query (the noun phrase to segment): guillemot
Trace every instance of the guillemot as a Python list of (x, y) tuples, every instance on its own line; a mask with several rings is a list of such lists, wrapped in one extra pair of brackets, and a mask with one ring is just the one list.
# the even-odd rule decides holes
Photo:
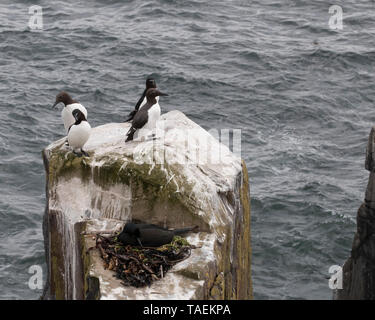
[(89, 156), (82, 148), (89, 138), (90, 137), (91, 127), (86, 118), (84, 114), (78, 109), (74, 109), (71, 115), (75, 118), (75, 123), (71, 125), (68, 131), (68, 140), (69, 146), (73, 149), (73, 153), (78, 156), (82, 156), (76, 151), (78, 150), (86, 156)]
[[(135, 115), (138, 111), (140, 109), (145, 105), (147, 101), (146, 94), (147, 90), (151, 88), (157, 88), (155, 79), (149, 78), (146, 81), (146, 87), (142, 94), (142, 95), (135, 106), (134, 110), (129, 114), (125, 121), (126, 122), (132, 121)], [(158, 101), (159, 97), (156, 97), (157, 101)]]
[(178, 235), (182, 235), (192, 231), (198, 231), (198, 226), (171, 230), (167, 229), (151, 224), (136, 224), (128, 221), (124, 227), (121, 233), (116, 238), (125, 245), (141, 246), (150, 247), (158, 247), (171, 242), (174, 236)]
[(65, 105), (61, 113), (62, 118), (66, 132), (68, 132), (68, 131), (72, 124), (74, 124), (76, 120), (75, 119), (72, 114), (73, 110), (77, 109), (81, 111), (84, 115), (87, 120), (87, 111), (85, 107), (77, 101), (72, 99), (70, 95), (66, 92), (62, 91), (56, 96), (56, 100), (53, 106), (53, 109), (57, 104), (62, 103)]
[(162, 93), (158, 89), (154, 88), (147, 89), (146, 96), (147, 102), (135, 115), (131, 127), (127, 133), (127, 137), (126, 142), (133, 140), (134, 134), (137, 130), (143, 129), (152, 130), (156, 128), (156, 122), (160, 119), (161, 110), (158, 102), (156, 98), (159, 96), (168, 96), (168, 94)]

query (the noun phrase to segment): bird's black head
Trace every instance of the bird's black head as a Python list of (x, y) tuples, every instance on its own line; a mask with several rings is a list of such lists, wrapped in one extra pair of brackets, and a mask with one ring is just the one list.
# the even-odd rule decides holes
[(168, 94), (163, 93), (157, 89), (155, 88), (149, 88), (146, 93), (146, 97), (148, 102), (156, 103), (156, 99), (154, 99), (158, 96), (168, 96)]
[(154, 88), (158, 87), (156, 86), (156, 82), (155, 80), (151, 78), (147, 78), (146, 83), (146, 89)]
[(126, 233), (134, 236), (139, 237), (140, 233), (138, 226), (136, 224), (129, 222), (127, 223), (126, 223), (123, 229), (122, 233)]
[(74, 101), (67, 92), (63, 91), (56, 96), (55, 104), (54, 102), (53, 108), (59, 103), (64, 103), (65, 106), (70, 104), (74, 103)]
[(84, 114), (78, 109), (74, 109), (72, 113), (72, 114), (76, 121), (75, 124), (78, 124), (82, 122), (80, 121), (87, 121)]

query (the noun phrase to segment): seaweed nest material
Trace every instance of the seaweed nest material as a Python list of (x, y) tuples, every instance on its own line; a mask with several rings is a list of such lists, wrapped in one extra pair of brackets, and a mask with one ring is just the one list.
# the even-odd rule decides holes
[(129, 245), (124, 246), (122, 243), (117, 241), (117, 236), (105, 237), (97, 233), (96, 238), (96, 246), (100, 251), (101, 256), (105, 262), (105, 268), (114, 271), (117, 278), (122, 280), (121, 283), (126, 286), (142, 287), (151, 285), (153, 281), (164, 277), (167, 271), (171, 269), (175, 264), (186, 259), (190, 256), (192, 246), (183, 237), (175, 236), (172, 242), (161, 247), (157, 248), (129, 246)]

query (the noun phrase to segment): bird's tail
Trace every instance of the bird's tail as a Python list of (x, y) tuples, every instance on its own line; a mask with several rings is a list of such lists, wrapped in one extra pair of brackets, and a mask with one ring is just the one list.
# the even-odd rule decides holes
[(136, 131), (136, 129), (132, 127), (131, 127), (127, 134), (126, 133), (127, 137), (127, 140), (126, 138), (125, 142), (132, 141), (133, 139), (134, 134)]
[(173, 230), (174, 234), (176, 235), (180, 235), (190, 232), (195, 231), (193, 232), (197, 232), (199, 228), (198, 226), (193, 226), (195, 227), (189, 227), (177, 229)]

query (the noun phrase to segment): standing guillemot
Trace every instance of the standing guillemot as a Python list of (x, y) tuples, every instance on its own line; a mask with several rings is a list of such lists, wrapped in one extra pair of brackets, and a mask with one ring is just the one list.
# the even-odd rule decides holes
[(158, 247), (171, 242), (174, 236), (178, 235), (182, 235), (192, 231), (198, 231), (198, 226), (178, 229), (170, 230), (151, 224), (137, 224), (129, 222), (124, 227), (121, 233), (116, 238), (125, 245), (141, 246), (150, 247)]
[(159, 89), (151, 88), (147, 90), (146, 95), (147, 101), (145, 105), (136, 113), (132, 122), (132, 126), (127, 133), (127, 137), (126, 142), (133, 140), (134, 133), (138, 130), (143, 129), (151, 130), (155, 129), (157, 120), (159, 120), (161, 112), (159, 104), (156, 98), (159, 96), (168, 96), (168, 94), (163, 93), (158, 90)]
[(82, 156), (75, 150), (78, 150), (86, 156), (89, 156), (82, 148), (89, 138), (90, 137), (91, 127), (87, 121), (85, 115), (78, 109), (74, 109), (71, 115), (75, 118), (75, 123), (71, 125), (68, 131), (68, 140), (69, 146), (73, 148), (73, 153), (78, 156)]
[(53, 106), (53, 108), (58, 104), (62, 102), (63, 104), (64, 102), (64, 107), (61, 113), (65, 129), (68, 133), (68, 131), (72, 124), (74, 124), (76, 120), (75, 119), (72, 114), (73, 110), (77, 109), (81, 111), (84, 115), (87, 120), (87, 112), (86, 108), (75, 100), (73, 100), (67, 92), (62, 91), (56, 96), (56, 100)]
[[(132, 120), (139, 109), (143, 107), (146, 103), (147, 102), (146, 95), (147, 90), (151, 88), (157, 88), (155, 80), (151, 78), (148, 78), (146, 81), (146, 87), (142, 95), (135, 106), (135, 108), (128, 116), (125, 121), (126, 122), (128, 122)], [(158, 101), (159, 97), (156, 97), (157, 101)]]

